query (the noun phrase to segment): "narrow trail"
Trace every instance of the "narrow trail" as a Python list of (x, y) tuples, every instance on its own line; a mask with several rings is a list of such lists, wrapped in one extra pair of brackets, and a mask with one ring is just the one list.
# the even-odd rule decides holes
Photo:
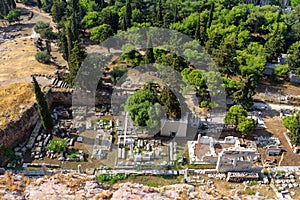
[(57, 23), (53, 22), (51, 15), (50, 17), (50, 14), (46, 13), (45, 12), (41, 10), (36, 7), (30, 7), (20, 3), (17, 3), (17, 8), (22, 8), (33, 12), (34, 14), (39, 15), (43, 17), (48, 19), (49, 22), (51, 27), (53, 28), (53, 32), (57, 32), (58, 30), (56, 28), (56, 24)]

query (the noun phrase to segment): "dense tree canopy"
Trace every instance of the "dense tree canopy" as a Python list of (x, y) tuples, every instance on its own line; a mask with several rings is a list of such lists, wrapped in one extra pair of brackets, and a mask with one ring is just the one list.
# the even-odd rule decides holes
[[(286, 78), (289, 70), (293, 70), (300, 76), (299, 46), (300, 34), (300, 8), (298, 0), (293, 0), (289, 3), (294, 8), (293, 12), (283, 9), (288, 1), (269, 1), (267, 5), (262, 6), (260, 1), (224, 0), (220, 1), (160, 0), (144, 0), (143, 2), (135, 0), (112, 0), (108, 1), (98, 0), (72, 0), (68, 1), (62, 0), (42, 0), (42, 9), (47, 12), (51, 12), (53, 19), (57, 24), (58, 32), (57, 40), (64, 58), (67, 60), (70, 73), (67, 79), (71, 85), (85, 56), (84, 41), (91, 40), (98, 42), (103, 41), (117, 33), (130, 29), (153, 26), (176, 30), (189, 36), (196, 40), (185, 45), (184, 58), (174, 53), (161, 48), (153, 48), (145, 49), (145, 54), (141, 50), (133, 49), (125, 52), (120, 56), (119, 61), (125, 61), (130, 67), (151, 63), (162, 64), (162, 66), (168, 66), (181, 73), (187, 83), (193, 86), (202, 101), (209, 102), (210, 98), (209, 92), (218, 91), (218, 90), (209, 91), (203, 75), (199, 71), (189, 69), (190, 62), (186, 60), (201, 61), (205, 60), (205, 56), (197, 52), (198, 47), (203, 46), (211, 56), (217, 67), (225, 79), (223, 85), (228, 95), (232, 97), (235, 103), (239, 103), (245, 108), (250, 108), (253, 102), (252, 97), (255, 93), (257, 82), (260, 78), (267, 62), (277, 63), (278, 57), (288, 53), (287, 65), (281, 66), (273, 73), (278, 76)], [(0, 0), (0, 12), (5, 17), (10, 10), (15, 8), (9, 0)], [(40, 31), (41, 35), (48, 35), (52, 29), (46, 26), (46, 31)], [(219, 82), (215, 75), (211, 74), (210, 82)], [(168, 79), (171, 88), (174, 81)], [(137, 41), (142, 38), (132, 38)], [(149, 45), (153, 41), (148, 41)]]
[(294, 116), (288, 116), (284, 118), (283, 119), (283, 125), (289, 130), (288, 135), (290, 137), (292, 145), (299, 145), (300, 143), (300, 112), (299, 112)]

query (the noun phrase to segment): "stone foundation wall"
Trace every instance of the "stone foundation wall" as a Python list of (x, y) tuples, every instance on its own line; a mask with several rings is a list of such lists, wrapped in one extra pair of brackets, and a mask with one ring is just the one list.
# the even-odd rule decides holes
[(97, 105), (108, 104), (110, 104), (111, 100), (110, 96), (104, 95), (103, 96), (101, 92), (97, 93), (96, 94), (96, 98), (95, 102), (90, 102), (89, 104), (88, 100), (89, 98), (87, 97), (91, 94), (87, 93), (82, 95), (78, 98), (76, 99), (72, 99), (72, 92), (70, 92), (70, 89), (66, 89), (60, 88), (59, 90), (55, 89), (50, 89), (47, 93), (48, 104), (50, 105), (57, 104), (72, 105), (74, 102), (75, 104), (77, 103), (81, 105), (87, 105), (91, 104), (91, 106), (94, 106), (94, 103)]
[(19, 120), (13, 121), (7, 124), (7, 125), (4, 129), (0, 129), (0, 147), (4, 145), (4, 146), (8, 147), (12, 147), (17, 141), (21, 141), (31, 134), (31, 132), (39, 117), (38, 115), (37, 106), (35, 105), (31, 107), (30, 107), (26, 110), (23, 113)]

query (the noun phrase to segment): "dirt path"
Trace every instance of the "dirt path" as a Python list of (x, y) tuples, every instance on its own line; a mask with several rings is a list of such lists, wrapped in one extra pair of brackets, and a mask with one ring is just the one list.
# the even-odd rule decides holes
[(282, 120), (280, 117), (276, 116), (274, 117), (268, 117), (264, 119), (265, 123), (268, 128), (267, 127), (266, 131), (269, 132), (275, 137), (279, 138), (281, 142), (281, 145), (283, 149), (285, 152), (285, 154), (281, 163), (281, 166), (289, 166), (300, 165), (300, 155), (296, 154), (293, 153), (293, 151), (289, 145), (283, 133), (286, 131), (286, 130), (282, 124)]
[(28, 10), (33, 12), (35, 15), (40, 16), (44, 18), (45, 19), (40, 21), (45, 21), (46, 18), (46, 21), (50, 23), (50, 25), (53, 29), (53, 32), (57, 32), (56, 25), (56, 23), (54, 23), (51, 16), (49, 16), (51, 15), (42, 11), (36, 7), (30, 7), (20, 3), (17, 3), (17, 8), (20, 8)]

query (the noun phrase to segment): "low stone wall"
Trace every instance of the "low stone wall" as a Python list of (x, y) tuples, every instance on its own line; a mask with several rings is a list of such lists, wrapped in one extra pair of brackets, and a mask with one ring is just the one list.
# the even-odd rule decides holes
[(24, 111), (22, 115), (18, 120), (14, 121), (11, 122), (7, 124), (4, 129), (0, 129), (0, 147), (2, 146), (11, 147), (18, 141), (20, 141), (26, 137), (29, 136), (33, 128), (39, 117), (38, 115), (37, 106), (35, 105), (31, 107)]

